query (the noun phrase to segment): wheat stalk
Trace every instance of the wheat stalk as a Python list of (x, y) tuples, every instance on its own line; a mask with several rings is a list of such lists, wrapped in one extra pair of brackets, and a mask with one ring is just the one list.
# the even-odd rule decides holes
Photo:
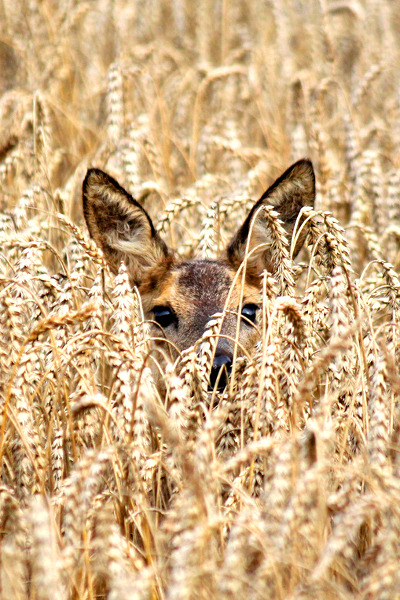
[[(19, 600), (54, 598), (88, 600), (256, 599), (374, 600), (398, 597), (400, 548), (399, 477), (400, 303), (399, 149), (399, 1), (275, 0), (271, 3), (218, 1), (94, 0), (89, 3), (26, 2), (21, 20), (21, 2), (1, 3), (0, 86), (0, 573), (2, 599)], [(303, 208), (291, 242), (272, 207), (262, 207), (259, 217), (268, 227), (271, 272), (260, 276), (255, 347), (246, 354), (240, 345), (241, 319), (227, 302), (224, 313), (213, 315), (198, 342), (180, 353), (153, 336), (137, 290), (132, 288), (124, 264), (115, 277), (107, 267), (103, 253), (82, 228), (81, 187), (88, 165), (105, 170), (123, 184), (148, 211), (159, 235), (176, 251), (175, 260), (224, 258), (224, 249), (264, 191), (293, 161), (308, 156), (313, 160), (317, 187), (316, 208)], [(224, 393), (208, 390), (210, 371), (224, 319), (237, 317), (233, 375)], [(246, 302), (246, 268), (262, 247), (249, 252), (235, 279), (241, 304)], [(293, 262), (291, 252), (306, 233), (307, 245)]]

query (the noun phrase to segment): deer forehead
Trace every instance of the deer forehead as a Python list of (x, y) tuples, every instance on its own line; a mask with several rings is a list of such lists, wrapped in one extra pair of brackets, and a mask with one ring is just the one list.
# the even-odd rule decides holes
[[(208, 260), (192, 260), (177, 264), (171, 271), (167, 280), (161, 290), (161, 295), (156, 299), (156, 304), (170, 304), (177, 313), (189, 316), (199, 311), (210, 316), (216, 312), (223, 311), (229, 294), (229, 303), (228, 308), (237, 309), (241, 297), (240, 280), (232, 287), (236, 272), (223, 262)], [(243, 297), (248, 301), (257, 302), (259, 298), (259, 290), (246, 284)]]

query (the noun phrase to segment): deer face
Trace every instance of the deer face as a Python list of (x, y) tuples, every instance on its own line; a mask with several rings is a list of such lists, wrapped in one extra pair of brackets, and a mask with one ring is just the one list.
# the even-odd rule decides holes
[[(262, 207), (271, 204), (278, 213), (290, 242), (299, 212), (303, 206), (314, 204), (315, 186), (313, 169), (310, 161), (302, 160), (293, 165), (263, 194), (218, 260), (200, 260), (179, 261), (157, 233), (149, 216), (140, 204), (111, 177), (98, 169), (89, 169), (83, 184), (83, 205), (85, 218), (90, 234), (102, 249), (112, 270), (117, 272), (122, 259), (126, 264), (132, 285), (136, 285), (140, 292), (146, 317), (153, 323), (155, 337), (165, 337), (171, 346), (181, 351), (198, 343), (213, 314), (225, 312), (219, 332), (210, 379), (211, 387), (218, 381), (218, 390), (224, 388), (231, 369), (235, 339), (238, 343), (238, 353), (251, 352), (257, 337), (255, 324), (260, 301), (260, 283), (263, 269), (274, 270), (274, 262), (270, 248), (270, 235)], [(298, 238), (294, 247), (295, 256), (304, 242), (304, 232)], [(246, 257), (244, 277), (235, 275)]]

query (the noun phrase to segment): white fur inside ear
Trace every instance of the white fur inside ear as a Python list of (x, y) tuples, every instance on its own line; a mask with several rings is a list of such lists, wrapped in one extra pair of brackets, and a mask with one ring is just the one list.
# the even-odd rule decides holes
[(143, 233), (135, 233), (135, 235), (129, 238), (127, 236), (121, 237), (120, 237), (115, 233), (107, 235), (107, 242), (112, 248), (121, 252), (125, 254), (132, 255), (136, 255), (143, 256), (148, 250), (148, 241), (146, 238), (147, 236)]
[[(263, 244), (264, 250), (274, 242), (271, 233), (270, 228), (267, 223), (265, 213), (266, 205), (261, 205), (255, 214), (251, 224), (249, 233), (251, 242), (249, 246), (253, 247)], [(269, 205), (268, 208), (272, 217), (278, 219), (279, 215), (274, 209), (273, 205)]]
[(254, 224), (252, 229), (251, 238), (251, 246), (256, 246), (262, 244), (268, 246), (272, 245), (272, 239), (270, 231), (267, 229), (266, 224), (261, 221), (261, 219), (257, 219)]
[(143, 279), (147, 271), (157, 266), (165, 259), (165, 255), (160, 247), (148, 235), (145, 231), (137, 232), (133, 235), (131, 230), (131, 238), (119, 237), (115, 232), (106, 236), (107, 244), (115, 251), (119, 252), (125, 261), (128, 270), (135, 279)]

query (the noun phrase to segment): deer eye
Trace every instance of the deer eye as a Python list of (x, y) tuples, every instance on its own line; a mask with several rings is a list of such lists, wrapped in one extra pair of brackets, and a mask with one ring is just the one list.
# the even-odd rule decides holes
[(152, 310), (154, 315), (154, 319), (162, 328), (166, 328), (172, 324), (179, 322), (176, 314), (170, 307), (166, 306), (155, 306)]
[(252, 324), (256, 322), (256, 315), (257, 311), (259, 308), (259, 306), (255, 304), (249, 303), (250, 304), (245, 304), (242, 308), (242, 310), (241, 314), (244, 319), (243, 320), (245, 324), (249, 325), (249, 320)]

